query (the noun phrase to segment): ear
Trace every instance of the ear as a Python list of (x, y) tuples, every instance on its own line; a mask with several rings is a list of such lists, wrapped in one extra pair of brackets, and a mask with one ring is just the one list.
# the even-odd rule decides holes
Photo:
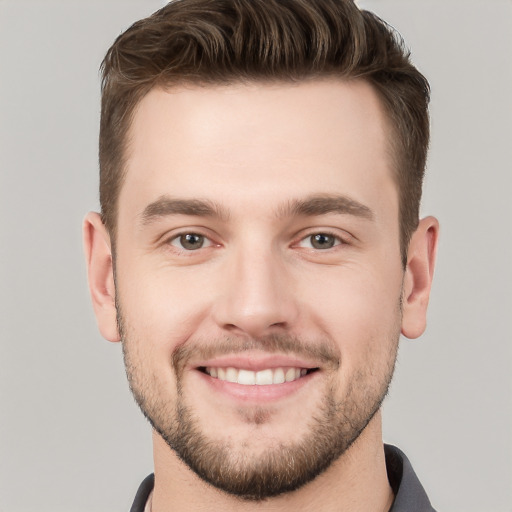
[(94, 310), (100, 332), (105, 339), (114, 342), (120, 341), (117, 325), (115, 301), (115, 289), (113, 271), (112, 255), (110, 237), (98, 213), (90, 211), (85, 218), (83, 224), (83, 239), (90, 291)]
[(434, 269), (439, 233), (439, 222), (433, 217), (428, 217), (421, 220), (411, 238), (408, 250), (407, 266), (405, 271), (402, 301), (402, 334), (411, 339), (419, 337), (424, 331), (426, 327), (426, 316)]

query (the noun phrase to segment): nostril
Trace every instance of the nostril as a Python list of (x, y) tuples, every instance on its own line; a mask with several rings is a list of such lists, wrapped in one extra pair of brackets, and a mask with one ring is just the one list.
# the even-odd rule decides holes
[(234, 324), (228, 323), (230, 324), (225, 324), (223, 327), (225, 330), (230, 332), (234, 331), (238, 331), (241, 329)]
[(283, 328), (287, 326), (286, 322), (277, 322), (272, 324), (271, 323), (270, 327), (276, 327)]

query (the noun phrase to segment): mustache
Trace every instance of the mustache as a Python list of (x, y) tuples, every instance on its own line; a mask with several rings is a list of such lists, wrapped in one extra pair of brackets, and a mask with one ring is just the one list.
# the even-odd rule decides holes
[(206, 360), (227, 355), (242, 354), (249, 351), (260, 350), (269, 353), (289, 354), (321, 362), (323, 366), (328, 366), (336, 369), (340, 366), (341, 354), (338, 347), (331, 342), (324, 339), (313, 342), (304, 340), (297, 337), (285, 334), (271, 334), (256, 339), (248, 338), (228, 337), (210, 341), (186, 342), (175, 348), (172, 354), (172, 363), (177, 375), (180, 375), (187, 364), (191, 360)]

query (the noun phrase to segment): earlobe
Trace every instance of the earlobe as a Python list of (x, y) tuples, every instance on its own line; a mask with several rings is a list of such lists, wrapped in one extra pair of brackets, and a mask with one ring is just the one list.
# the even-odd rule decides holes
[(83, 224), (83, 240), (90, 291), (94, 310), (100, 332), (105, 339), (114, 342), (120, 341), (117, 325), (115, 301), (115, 288), (113, 272), (112, 254), (109, 236), (99, 214), (95, 212), (89, 212), (85, 218)]
[(439, 222), (433, 217), (426, 217), (420, 221), (418, 226), (411, 238), (408, 251), (407, 267), (405, 271), (402, 300), (402, 334), (411, 339), (419, 337), (424, 331), (426, 327), (426, 316), (434, 270), (439, 232)]

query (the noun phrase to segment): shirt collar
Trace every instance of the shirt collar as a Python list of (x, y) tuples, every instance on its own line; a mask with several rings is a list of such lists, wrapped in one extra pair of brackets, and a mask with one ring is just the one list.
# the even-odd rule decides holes
[[(410, 462), (403, 452), (396, 447), (391, 445), (385, 445), (386, 464), (389, 481), (395, 495), (393, 504), (389, 512), (409, 512), (413, 510), (416, 512), (436, 512), (432, 507), (425, 491), (414, 471)], [(150, 499), (154, 485), (154, 476), (152, 473), (143, 481), (138, 490), (130, 512), (146, 512), (146, 506), (150, 503)]]
[(396, 447), (391, 445), (385, 445), (386, 467), (387, 467), (388, 479), (395, 495), (393, 504), (389, 512), (408, 512), (412, 510), (416, 512), (435, 512), (423, 487), (415, 473), (410, 462), (403, 452)]

